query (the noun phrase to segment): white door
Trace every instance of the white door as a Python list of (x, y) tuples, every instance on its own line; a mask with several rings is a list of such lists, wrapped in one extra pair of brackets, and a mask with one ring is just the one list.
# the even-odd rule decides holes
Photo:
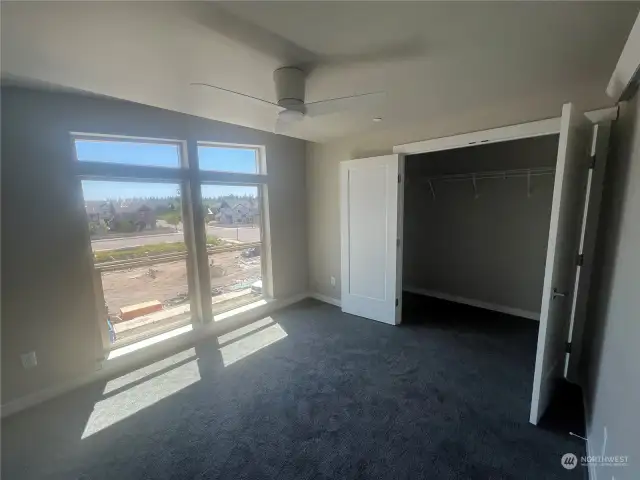
[(402, 258), (401, 254), (402, 206), (403, 192), (400, 183), (403, 172), (403, 158), (399, 154), (340, 162), (341, 243), (341, 276), (342, 296), (341, 305), (344, 312), (395, 325), (400, 323), (401, 301), (401, 272)]
[(548, 406), (555, 385), (563, 376), (564, 370), (565, 348), (570, 320), (576, 269), (576, 260), (580, 238), (580, 229), (584, 207), (586, 182), (590, 161), (592, 123), (571, 104), (564, 104), (562, 112), (557, 161), (553, 195), (541, 309), (530, 417), (530, 422), (536, 425)]
[(593, 138), (591, 154), (591, 167), (588, 172), (588, 176), (580, 241), (580, 257), (577, 269), (570, 327), (568, 336), (571, 347), (566, 356), (565, 375), (568, 380), (576, 383), (580, 383), (579, 373), (584, 325), (586, 319), (591, 282), (591, 277), (600, 211), (605, 169), (607, 160), (610, 131), (610, 124), (602, 123), (593, 126)]

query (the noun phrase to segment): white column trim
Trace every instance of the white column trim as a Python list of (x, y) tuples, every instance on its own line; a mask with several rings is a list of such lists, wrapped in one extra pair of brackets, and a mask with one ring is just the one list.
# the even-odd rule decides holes
[(639, 80), (640, 72), (640, 14), (639, 14), (632, 28), (607, 87), (606, 92), (609, 96), (617, 102), (630, 98), (634, 91), (634, 83)]

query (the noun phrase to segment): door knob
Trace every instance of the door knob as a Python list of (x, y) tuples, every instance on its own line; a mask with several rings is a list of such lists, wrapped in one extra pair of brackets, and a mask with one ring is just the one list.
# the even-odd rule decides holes
[(557, 290), (557, 288), (554, 288), (552, 294), (552, 298), (561, 297), (566, 297), (566, 293), (563, 293)]

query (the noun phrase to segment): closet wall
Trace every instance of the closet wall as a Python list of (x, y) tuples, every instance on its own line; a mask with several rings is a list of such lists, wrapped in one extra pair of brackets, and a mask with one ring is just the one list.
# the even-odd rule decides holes
[(403, 290), (449, 297), (499, 307), (532, 318), (539, 317), (554, 179), (554, 175), (532, 176), (529, 197), (526, 176), (521, 177), (477, 180), (475, 193), (471, 180), (457, 181), (433, 180), (435, 198), (428, 183), (423, 178), (451, 174), (548, 167), (555, 167), (558, 137), (555, 135), (406, 157)]

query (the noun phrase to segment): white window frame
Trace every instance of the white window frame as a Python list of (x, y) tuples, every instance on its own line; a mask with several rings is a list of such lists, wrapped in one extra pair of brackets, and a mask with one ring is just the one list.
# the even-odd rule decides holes
[[(148, 183), (178, 183), (181, 188), (185, 242), (188, 254), (187, 265), (192, 262), (188, 273), (192, 323), (195, 328), (213, 322), (213, 308), (211, 302), (208, 257), (206, 250), (206, 230), (202, 205), (201, 185), (222, 185), (257, 186), (260, 206), (260, 217), (262, 296), (267, 299), (273, 298), (270, 231), (266, 166), (266, 146), (176, 139), (167, 139), (78, 132), (70, 132), (77, 188), (84, 212), (83, 194), (81, 180), (126, 181)], [(176, 167), (140, 165), (79, 160), (75, 145), (76, 140), (105, 141), (178, 145), (180, 160)], [(256, 152), (258, 173), (252, 174), (199, 169), (198, 149), (200, 145), (211, 147), (250, 149)], [(110, 348), (105, 323), (99, 321), (104, 359)], [(93, 254), (89, 247), (92, 263)]]

